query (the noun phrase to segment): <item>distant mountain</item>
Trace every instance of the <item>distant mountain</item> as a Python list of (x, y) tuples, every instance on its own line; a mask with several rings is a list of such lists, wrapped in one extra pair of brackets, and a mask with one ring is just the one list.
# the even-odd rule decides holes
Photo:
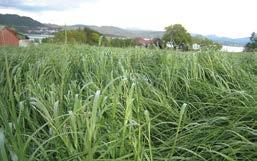
[(137, 36), (137, 37), (152, 38), (161, 38), (163, 36), (164, 32), (165, 31), (155, 31), (141, 30), (130, 30), (130, 32), (135, 33), (133, 34)]
[[(134, 29), (125, 29), (117, 27), (111, 26), (99, 26), (85, 25), (81, 24), (69, 26), (60, 26), (53, 24), (43, 24), (38, 21), (31, 19), (33, 18), (10, 14), (0, 14), (0, 25), (3, 25), (13, 27), (22, 32), (27, 33), (38, 33), (43, 34), (47, 32), (51, 34), (55, 32), (59, 31), (64, 28), (69, 29), (75, 29), (87, 27), (98, 32), (108, 36), (117, 37), (123, 37), (134, 38), (138, 37), (151, 38), (160, 38), (164, 35), (164, 31), (150, 31), (138, 29), (132, 28)], [(201, 36), (207, 38), (223, 45), (236, 46), (244, 46), (249, 42), (249, 38), (242, 38), (234, 39), (225, 37), (221, 37), (214, 35), (205, 35), (207, 36), (196, 34), (190, 34), (193, 36)]]
[(101, 27), (95, 26), (87, 26), (91, 29), (99, 32), (106, 35), (111, 35), (121, 37), (130, 37), (128, 38), (136, 37), (136, 35), (132, 32), (128, 31), (128, 30), (117, 27), (111, 26), (99, 26)]
[(140, 37), (149, 38), (153, 38), (157, 37), (160, 38), (165, 33), (162, 31), (155, 31), (137, 30), (133, 30), (125, 29), (117, 27), (111, 26), (97, 26), (83, 25), (79, 24), (77, 25), (67, 26), (67, 28), (72, 29), (76, 29), (80, 28), (87, 27), (91, 29), (99, 32), (105, 35), (117, 37), (124, 37), (133, 38)]
[(204, 36), (214, 41), (223, 45), (236, 46), (244, 46), (251, 40), (247, 37), (243, 38), (236, 38), (236, 39), (225, 37), (221, 37), (214, 35), (208, 35)]
[(23, 31), (29, 28), (34, 28), (43, 27), (46, 26), (38, 21), (34, 20), (33, 19), (29, 17), (21, 16), (13, 14), (0, 14), (0, 25), (2, 25), (16, 28), (17, 29)]
[(136, 35), (133, 35), (135, 34), (125, 29), (119, 28), (120, 27), (108, 26), (97, 26), (83, 25), (80, 24), (76, 25), (68, 26), (68, 28), (75, 29), (86, 27), (87, 27), (91, 29), (101, 33), (105, 35), (117, 37), (136, 37)]
[(194, 34), (190, 34), (193, 36), (208, 38), (209, 39), (220, 44), (230, 46), (244, 46), (251, 40), (247, 37), (243, 38), (234, 38), (236, 39), (226, 37), (222, 37), (215, 35), (206, 35)]
[(55, 24), (47, 23), (42, 24), (46, 27), (53, 28), (60, 28), (60, 26)]

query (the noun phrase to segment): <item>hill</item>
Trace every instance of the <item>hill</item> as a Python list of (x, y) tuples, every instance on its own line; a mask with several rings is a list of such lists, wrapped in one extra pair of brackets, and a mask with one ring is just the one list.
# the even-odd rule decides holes
[(135, 37), (137, 36), (133, 34), (133, 33), (121, 28), (112, 26), (99, 26), (85, 25), (80, 24), (76, 25), (68, 26), (66, 27), (70, 29), (75, 29), (82, 28), (86, 27), (96, 31), (105, 35), (116, 37)]
[(140, 37), (149, 38), (153, 38), (158, 37), (158, 38), (162, 37), (162, 36), (164, 32), (162, 31), (156, 31), (138, 30), (133, 30), (125, 29), (113, 26), (99, 26), (85, 25), (79, 24), (77, 25), (67, 26), (67, 28), (72, 29), (76, 29), (80, 28), (87, 27), (98, 32), (103, 33), (101, 34), (117, 37), (124, 37), (133, 38)]
[(226, 37), (222, 37), (215, 35), (205, 35), (195, 34), (191, 34), (192, 36), (199, 37), (207, 38), (213, 41), (223, 45), (232, 46), (244, 46), (250, 41), (248, 37), (240, 38), (234, 38), (236, 39)]
[(29, 29), (33, 29), (41, 27), (44, 27), (45, 25), (29, 17), (21, 16), (13, 14), (0, 14), (0, 25), (8, 26), (16, 28), (16, 29), (21, 31), (25, 31)]
[[(133, 29), (124, 29), (119, 27), (111, 26), (101, 26), (85, 25), (81, 24), (68, 26), (60, 26), (53, 24), (44, 24), (29, 17), (21, 16), (13, 14), (0, 14), (0, 25), (4, 25), (13, 27), (22, 32), (26, 33), (47, 34), (45, 33), (51, 34), (64, 28), (73, 29), (83, 28), (86, 27), (108, 36), (117, 37), (123, 37), (134, 38), (138, 37), (151, 38), (160, 38), (164, 35), (164, 31), (153, 31)], [(221, 44), (223, 45), (234, 46), (244, 46), (249, 42), (249, 38), (248, 37), (235, 39), (226, 37), (221, 37), (214, 35), (205, 35), (207, 36), (196, 34), (190, 34), (193, 36), (200, 36), (204, 37)]]
[(221, 37), (214, 35), (206, 35), (208, 36), (204, 36), (216, 42), (224, 45), (235, 46), (244, 46), (251, 40), (247, 37), (243, 38), (236, 38), (236, 39), (225, 37)]

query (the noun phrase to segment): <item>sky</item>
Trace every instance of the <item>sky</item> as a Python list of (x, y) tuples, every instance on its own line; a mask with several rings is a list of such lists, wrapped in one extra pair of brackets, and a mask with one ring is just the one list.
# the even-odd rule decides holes
[(206, 35), (210, 35), (211, 34), (221, 36), (234, 38), (245, 37), (249, 37), (252, 32), (257, 32), (257, 0), (0, 0), (0, 13), (18, 14), (22, 16), (28, 16), (43, 23), (51, 23), (61, 25), (70, 25), (79, 24), (103, 26), (114, 26), (132, 29), (157, 30), (159, 31), (164, 30), (166, 26), (177, 23), (181, 24), (191, 33)]

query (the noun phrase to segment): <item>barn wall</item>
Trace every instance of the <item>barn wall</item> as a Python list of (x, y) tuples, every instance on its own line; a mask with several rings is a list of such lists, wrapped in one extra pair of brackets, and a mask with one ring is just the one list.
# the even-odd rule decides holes
[(4, 29), (0, 31), (0, 45), (10, 45), (19, 46), (19, 40), (15, 34), (7, 29)]

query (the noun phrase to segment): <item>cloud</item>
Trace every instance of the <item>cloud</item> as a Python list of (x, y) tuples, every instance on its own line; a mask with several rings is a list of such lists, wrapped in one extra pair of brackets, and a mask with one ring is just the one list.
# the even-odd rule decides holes
[(56, 10), (56, 11), (60, 10), (73, 9), (80, 6), (81, 3), (91, 1), (95, 1), (93, 0), (76, 0), (76, 2), (68, 0), (1, 0), (0, 3), (0, 8), (13, 8), (24, 11), (36, 12), (45, 11), (52, 11)]

